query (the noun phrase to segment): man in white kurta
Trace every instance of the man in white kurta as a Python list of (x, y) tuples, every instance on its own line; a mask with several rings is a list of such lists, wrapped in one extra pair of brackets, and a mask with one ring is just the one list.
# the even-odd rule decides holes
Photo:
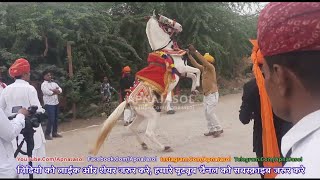
[[(303, 173), (296, 174), (292, 172), (291, 174), (281, 174), (276, 177), (279, 178), (320, 178), (320, 158), (319, 154), (320, 146), (320, 109), (306, 116), (299, 121), (282, 139), (282, 154), (286, 155), (287, 153), (290, 157), (294, 158), (298, 158), (302, 157), (302, 162), (286, 162), (285, 167), (298, 167), (300, 171), (301, 164), (303, 166), (302, 170), (306, 173), (302, 174)], [(291, 148), (291, 154), (289, 153)]]
[[(9, 72), (10, 76), (16, 79), (15, 82), (7, 86), (3, 91), (0, 97), (0, 108), (3, 109), (6, 115), (9, 116), (16, 114), (14, 107), (18, 107), (27, 108), (31, 106), (37, 106), (38, 108), (37, 112), (45, 113), (45, 111), (42, 107), (38, 98), (37, 92), (35, 88), (28, 83), (30, 79), (30, 66), (27, 60), (23, 59), (19, 59), (10, 67)], [(46, 141), (44, 135), (41, 124), (38, 128), (34, 128), (35, 131), (34, 136), (34, 149), (32, 155), (33, 157), (37, 157), (41, 158), (46, 156), (45, 145)], [(33, 166), (37, 166), (39, 164), (44, 167), (47, 164), (44, 162), (38, 162), (40, 163), (33, 162)], [(18, 144), (23, 140), (23, 136), (21, 133), (18, 137)], [(12, 141), (15, 151), (17, 148), (17, 143), (16, 139)], [(26, 143), (24, 143), (21, 149), (25, 152), (27, 151), (26, 147)], [(25, 158), (28, 156), (19, 153), (17, 157), (21, 157)], [(38, 176), (35, 173), (34, 177), (44, 177), (45, 174)], [(27, 166), (28, 162), (18, 162)], [(28, 175), (24, 175), (23, 177), (28, 177)], [(21, 173), (19, 176), (22, 177)]]
[(3, 82), (2, 83), (0, 79), (0, 96), (3, 90), (7, 85)]
[(16, 168), (18, 164), (16, 159), (14, 157), (14, 151), (11, 141), (16, 138), (15, 137), (19, 135), (21, 131), (25, 126), (25, 115), (29, 114), (27, 113), (26, 109), (20, 111), (17, 116), (13, 120), (9, 120), (6, 116), (2, 109), (0, 109), (0, 178), (15, 178), (17, 177)]
[(2, 78), (1, 71), (0, 69), (0, 96), (2, 92), (5, 87), (7, 87), (6, 83), (2, 82)]
[(289, 173), (277, 173), (276, 178), (320, 178), (320, 82), (319, 84), (320, 73), (319, 69), (320, 65), (320, 2), (271, 2), (260, 13), (258, 21), (258, 43), (262, 54), (265, 60), (262, 67), (265, 77), (265, 86), (275, 114), (279, 117), (294, 124), (294, 126), (282, 137), (281, 151), (284, 157), (290, 158), (302, 158), (302, 162), (294, 162), (290, 161), (285, 163), (284, 167)]

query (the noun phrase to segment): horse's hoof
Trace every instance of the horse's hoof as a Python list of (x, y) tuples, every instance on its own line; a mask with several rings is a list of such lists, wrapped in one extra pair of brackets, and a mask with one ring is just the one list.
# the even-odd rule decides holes
[(171, 110), (167, 111), (167, 114), (175, 114), (176, 111), (174, 110)]
[(164, 151), (167, 152), (172, 152), (173, 151), (171, 147), (169, 146), (165, 146)]
[(148, 148), (146, 144), (144, 143), (141, 144), (143, 150), (147, 150)]

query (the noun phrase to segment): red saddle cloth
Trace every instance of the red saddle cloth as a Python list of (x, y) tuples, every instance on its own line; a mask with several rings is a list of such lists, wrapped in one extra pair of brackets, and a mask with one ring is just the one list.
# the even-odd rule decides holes
[(136, 73), (136, 78), (137, 78), (146, 83), (150, 85), (154, 90), (160, 94), (166, 93), (168, 86), (175, 78), (174, 74), (172, 73), (172, 69), (174, 66), (173, 61), (170, 56), (162, 51), (157, 51), (155, 52), (149, 53), (148, 60), (148, 66)]

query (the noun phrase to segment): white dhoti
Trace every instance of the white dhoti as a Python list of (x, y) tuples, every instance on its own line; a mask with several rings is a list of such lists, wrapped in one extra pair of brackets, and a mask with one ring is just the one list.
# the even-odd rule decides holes
[(206, 116), (207, 124), (210, 133), (211, 132), (218, 131), (222, 130), (222, 128), (220, 124), (219, 120), (215, 114), (216, 106), (219, 100), (219, 93), (217, 92), (213, 93), (212, 93), (206, 96), (204, 96), (205, 115)]

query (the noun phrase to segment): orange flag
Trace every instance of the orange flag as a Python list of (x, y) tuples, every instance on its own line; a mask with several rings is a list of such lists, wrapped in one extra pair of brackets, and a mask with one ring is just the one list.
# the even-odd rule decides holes
[[(264, 83), (264, 78), (258, 64), (262, 64), (264, 60), (259, 48), (257, 40), (249, 40), (253, 45), (252, 53), (251, 58), (253, 62), (253, 72), (255, 76), (257, 85), (259, 89), (261, 108), (262, 131), (263, 153), (263, 157), (267, 158), (280, 157), (280, 152), (278, 146), (273, 119), (273, 114), (271, 105), (270, 100), (267, 94)], [(282, 164), (279, 162), (263, 162), (264, 167), (282, 167)], [(276, 175), (271, 168), (271, 174), (265, 174), (265, 178), (275, 178)]]

